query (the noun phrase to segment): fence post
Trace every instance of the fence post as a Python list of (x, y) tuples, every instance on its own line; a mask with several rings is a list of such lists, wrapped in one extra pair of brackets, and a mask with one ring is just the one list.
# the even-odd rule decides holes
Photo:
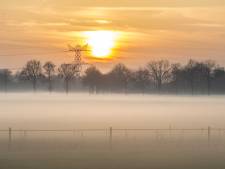
[(11, 148), (12, 140), (12, 130), (9, 126), (8, 133), (8, 150), (12, 149)]
[(171, 123), (169, 126), (169, 135), (171, 138), (172, 128)]
[(112, 130), (113, 130), (111, 126), (109, 129), (109, 138), (110, 150), (112, 147), (112, 133), (113, 135)]
[(129, 130), (125, 129), (125, 136), (127, 139), (128, 135), (128, 131)]
[(212, 127), (208, 126), (208, 144), (210, 142), (211, 134), (211, 128)]
[(24, 130), (24, 135), (25, 139), (27, 135), (27, 131), (25, 130)]

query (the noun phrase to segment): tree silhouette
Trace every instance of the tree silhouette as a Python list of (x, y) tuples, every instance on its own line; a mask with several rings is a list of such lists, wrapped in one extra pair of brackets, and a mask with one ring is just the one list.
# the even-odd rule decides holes
[(147, 86), (150, 84), (149, 73), (147, 69), (139, 68), (139, 70), (135, 71), (132, 75), (132, 79), (136, 88), (143, 93), (145, 93)]
[(44, 72), (47, 78), (48, 82), (48, 88), (49, 92), (52, 92), (52, 78), (55, 72), (55, 67), (56, 67), (53, 63), (49, 61), (50, 62), (46, 62), (43, 67), (43, 69), (46, 71)]
[(65, 90), (68, 95), (69, 89), (69, 84), (71, 80), (75, 77), (78, 72), (79, 74), (79, 70), (78, 70), (76, 65), (74, 64), (61, 64), (58, 70), (59, 72), (59, 76), (64, 79)]
[(30, 60), (32, 61), (28, 61), (26, 65), (23, 69), (20, 75), (21, 78), (22, 76), (22, 79), (28, 80), (32, 82), (33, 89), (34, 93), (36, 90), (37, 82), (38, 78), (40, 78), (42, 74), (42, 69), (40, 61), (34, 60)]
[(8, 69), (2, 69), (0, 72), (0, 77), (3, 82), (4, 90), (6, 93), (8, 90), (8, 84), (11, 77), (12, 72)]
[[(215, 64), (215, 62), (210, 60), (203, 61), (189, 60), (187, 64), (182, 65), (178, 63), (171, 64), (166, 60), (153, 61), (147, 64), (145, 68), (141, 68), (137, 70), (128, 69), (124, 64), (117, 64), (107, 73), (103, 73), (93, 66), (90, 67), (82, 74), (76, 63), (70, 64), (61, 64), (57, 72), (55, 69), (55, 65), (50, 61), (44, 64), (43, 69), (44, 76), (42, 73), (42, 67), (40, 61), (32, 60), (27, 62), (23, 69), (16, 72), (17, 73), (12, 74), (9, 69), (0, 69), (0, 84), (6, 92), (9, 85), (11, 89), (19, 90), (20, 89), (28, 90), (26, 85), (28, 84), (22, 81), (27, 80), (32, 82), (33, 91), (36, 91), (38, 81), (41, 84), (48, 84), (48, 91), (52, 92), (52, 87), (54, 84), (56, 90), (61, 90), (62, 85), (67, 93), (69, 92), (69, 85), (71, 81), (81, 76), (80, 90), (85, 91), (88, 86), (89, 92), (136, 92), (145, 93), (156, 92), (163, 93), (161, 92), (169, 93), (200, 94), (220, 94), (225, 93), (225, 68)], [(156, 88), (151, 88), (153, 83)], [(61, 77), (63, 80), (63, 86), (62, 83)], [(44, 88), (40, 84), (40, 87)]]
[(174, 64), (172, 64), (171, 67), (171, 74), (172, 82), (174, 83), (175, 87), (176, 94), (178, 94), (178, 90), (180, 81), (182, 80), (182, 76), (183, 76), (182, 74), (183, 72), (180, 64), (178, 63)]
[(151, 79), (155, 82), (157, 89), (160, 94), (162, 86), (163, 83), (168, 81), (169, 80), (171, 68), (169, 62), (166, 60), (160, 60), (158, 61), (152, 61), (147, 64), (147, 66), (149, 73)]
[(211, 92), (211, 85), (212, 75), (213, 77), (212, 73), (213, 75), (213, 70), (215, 66), (215, 62), (210, 60), (209, 60), (205, 62), (204, 61), (203, 65), (206, 78), (207, 82), (207, 92), (209, 96)]
[(223, 67), (219, 67), (217, 66), (213, 71), (213, 81), (214, 91), (219, 92), (221, 95), (222, 91), (224, 94), (225, 90), (225, 69)]
[(191, 93), (193, 96), (194, 92), (194, 87), (195, 73), (195, 69), (197, 62), (191, 59), (191, 61), (190, 59), (187, 65), (186, 65), (184, 69), (185, 69), (186, 77), (187, 80), (190, 86), (191, 90)]
[(120, 91), (121, 89), (123, 92), (127, 92), (128, 82), (129, 82), (131, 73), (129, 69), (123, 64), (117, 64), (111, 71), (108, 75), (111, 81), (111, 86), (110, 88), (114, 90)]
[(95, 92), (97, 93), (99, 88), (100, 88), (102, 78), (102, 74), (101, 73), (95, 66), (92, 66), (90, 67), (86, 70), (84, 75), (83, 78), (83, 83), (84, 85), (89, 87), (89, 92), (91, 93), (95, 93)]

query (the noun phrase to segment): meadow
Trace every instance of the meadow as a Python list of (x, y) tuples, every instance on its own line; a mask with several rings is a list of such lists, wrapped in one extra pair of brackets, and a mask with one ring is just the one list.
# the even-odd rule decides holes
[[(225, 167), (224, 159), (225, 151), (225, 134), (224, 130), (212, 130), (214, 129), (225, 128), (224, 120), (225, 116), (224, 111), (225, 107), (224, 100), (224, 96), (208, 96), (136, 95), (131, 94), (123, 95), (119, 94), (93, 95), (82, 93), (78, 94), (44, 93), (9, 93), (0, 95), (0, 130), (7, 130), (0, 132), (0, 168), (20, 169), (34, 169), (89, 168), (93, 169), (114, 168), (128, 169), (137, 168), (143, 169), (155, 168), (160, 169), (197, 168), (221, 168)], [(177, 129), (206, 129), (209, 125), (212, 129), (209, 141), (207, 130), (174, 130)], [(12, 128), (11, 144), (9, 149), (9, 136), (7, 131), (9, 127)], [(167, 129), (171, 127), (171, 131), (167, 130), (127, 130), (130, 129)], [(112, 140), (110, 140), (109, 127), (113, 128)], [(43, 130), (66, 130), (64, 131), (41, 131)], [(98, 131), (90, 131), (88, 130), (99, 129)], [(33, 132), (28, 130), (41, 130)], [(117, 129), (128, 129), (126, 130), (115, 130)]]

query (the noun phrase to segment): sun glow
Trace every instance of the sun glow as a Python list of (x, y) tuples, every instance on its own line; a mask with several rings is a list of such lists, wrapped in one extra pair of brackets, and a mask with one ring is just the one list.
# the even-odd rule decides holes
[(93, 56), (97, 58), (106, 58), (110, 57), (111, 52), (112, 54), (112, 49), (115, 47), (116, 43), (116, 39), (118, 35), (118, 33), (111, 31), (89, 31), (84, 33), (87, 39), (87, 42), (91, 49), (92, 53)]

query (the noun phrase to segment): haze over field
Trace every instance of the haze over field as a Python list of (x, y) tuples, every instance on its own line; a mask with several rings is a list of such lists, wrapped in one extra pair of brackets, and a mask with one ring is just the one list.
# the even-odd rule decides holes
[[(202, 169), (223, 168), (225, 148), (224, 143), (225, 138), (223, 130), (213, 130), (217, 128), (225, 128), (224, 120), (225, 116), (224, 111), (225, 107), (224, 102), (224, 96), (195, 96), (178, 96), (136, 95), (121, 95), (115, 94), (109, 95), (67, 94), (48, 94), (44, 93), (34, 94), (29, 93), (19, 94), (11, 94), (0, 94), (0, 131), (0, 168), (13, 169), (23, 168), (24, 169), (58, 169), (65, 168), (69, 169), (80, 168), (103, 169), (103, 168), (118, 169), (146, 169), (151, 168), (166, 169), (178, 169), (183, 168)], [(126, 130), (127, 129), (168, 129), (170, 125), (171, 129), (190, 129), (199, 128), (200, 130), (173, 130), (169, 131), (163, 130), (144, 131)], [(123, 130), (113, 130), (112, 137), (108, 134), (110, 125), (115, 129), (125, 129)], [(99, 131), (80, 131), (75, 129), (103, 129)], [(29, 131), (34, 130), (69, 130), (67, 131)], [(208, 128), (209, 124), (213, 129), (209, 137)], [(7, 127), (12, 127), (12, 134), (7, 131)]]
[(0, 169), (225, 169), (225, 164), (225, 30), (225, 0), (0, 0)]
[(107, 128), (111, 126), (115, 128), (167, 128), (171, 125), (177, 128), (205, 128), (209, 125), (216, 128), (225, 128), (224, 120), (225, 116), (224, 111), (225, 107), (224, 102), (224, 96), (214, 96), (210, 97), (204, 96), (168, 96), (146, 95), (134, 95), (130, 94), (126, 95), (116, 94), (97, 95), (81, 94), (46, 94), (48, 93), (34, 94), (25, 93), (23, 94), (1, 94), (0, 101), (1, 110), (0, 129), (11, 127), (19, 129), (33, 129), (37, 128), (44, 129), (55, 129), (98, 128)]

